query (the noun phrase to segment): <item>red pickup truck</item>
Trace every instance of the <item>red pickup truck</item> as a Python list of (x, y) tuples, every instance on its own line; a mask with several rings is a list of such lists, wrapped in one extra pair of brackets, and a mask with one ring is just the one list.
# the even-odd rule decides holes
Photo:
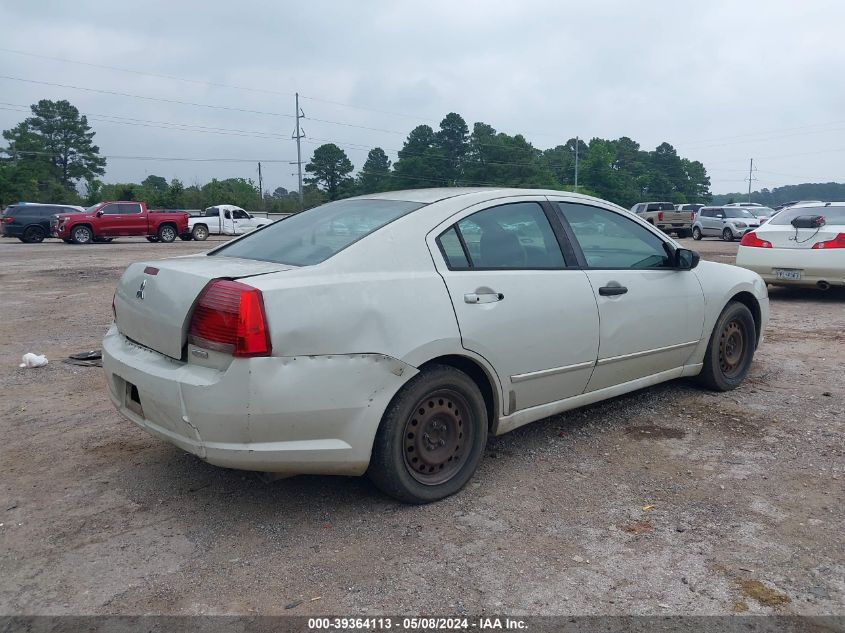
[(51, 222), (51, 236), (63, 239), (66, 243), (87, 244), (97, 241), (108, 241), (117, 236), (145, 236), (150, 242), (173, 242), (177, 236), (190, 236), (188, 225), (188, 212), (161, 212), (149, 211), (144, 202), (124, 201), (108, 201), (99, 203), (86, 209), (84, 213), (68, 213), (54, 216)]

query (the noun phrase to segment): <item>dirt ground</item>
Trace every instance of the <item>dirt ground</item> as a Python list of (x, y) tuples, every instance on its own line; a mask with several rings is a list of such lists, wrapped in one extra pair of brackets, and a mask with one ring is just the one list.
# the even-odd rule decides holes
[[(717, 395), (680, 380), (536, 423), (491, 441), (479, 471), (464, 492), (426, 507), (407, 507), (382, 496), (363, 478), (298, 477), (267, 484), (248, 473), (213, 467), (154, 438), (120, 417), (107, 399), (103, 370), (62, 364), (67, 354), (97, 348), (111, 318), (111, 296), (123, 268), (131, 262), (202, 251), (211, 243), (152, 244), (130, 239), (78, 248), (52, 240), (36, 246), (3, 239), (0, 248), (0, 614), (427, 614), (714, 614), (737, 613), (840, 614), (845, 612), (845, 397), (845, 293), (771, 289), (772, 319), (747, 381), (736, 391)], [(732, 263), (736, 244), (688, 241), (706, 258)], [(22, 353), (45, 353), (51, 361), (45, 369), (18, 369)]]

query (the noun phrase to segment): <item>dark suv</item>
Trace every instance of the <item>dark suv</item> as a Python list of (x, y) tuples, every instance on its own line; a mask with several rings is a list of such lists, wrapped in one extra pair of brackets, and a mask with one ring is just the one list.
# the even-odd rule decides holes
[(50, 222), (53, 215), (64, 213), (74, 213), (81, 212), (82, 208), (69, 205), (27, 204), (18, 204), (7, 207), (0, 220), (2, 224), (4, 237), (16, 237), (26, 243), (38, 243), (50, 236)]

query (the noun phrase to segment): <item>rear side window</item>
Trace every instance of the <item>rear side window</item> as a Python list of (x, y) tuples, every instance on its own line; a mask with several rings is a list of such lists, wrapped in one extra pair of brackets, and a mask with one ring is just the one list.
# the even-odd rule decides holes
[(456, 227), (452, 227), (438, 237), (437, 241), (441, 251), (450, 269), (465, 269), (469, 268), (469, 263), (462, 244), (458, 235)]
[(253, 232), (212, 252), (210, 256), (225, 256), (259, 260), (298, 266), (314, 265), (326, 260), (338, 252), (395, 220), (422, 207), (423, 203), (404, 201), (376, 199), (347, 199), (333, 202), (298, 213)]
[(121, 203), (119, 206), (120, 210), (120, 214), (126, 215), (133, 214), (137, 214), (141, 213), (141, 208), (140, 204), (134, 203)]
[(466, 261), (471, 269), (557, 269), (566, 268), (562, 252), (549, 222), (541, 206), (536, 201), (501, 205), (483, 210), (466, 217), (441, 235), (438, 241), (450, 268), (464, 268), (468, 265), (454, 265), (448, 250), (456, 254), (455, 237), (459, 239), (457, 246), (466, 248), (463, 259), (456, 259), (455, 263)]

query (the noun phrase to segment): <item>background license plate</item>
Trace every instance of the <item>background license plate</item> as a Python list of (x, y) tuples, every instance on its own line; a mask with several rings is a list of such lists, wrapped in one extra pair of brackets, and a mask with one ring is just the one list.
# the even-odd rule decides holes
[(777, 279), (792, 280), (801, 280), (801, 270), (791, 270), (775, 269), (774, 271)]

